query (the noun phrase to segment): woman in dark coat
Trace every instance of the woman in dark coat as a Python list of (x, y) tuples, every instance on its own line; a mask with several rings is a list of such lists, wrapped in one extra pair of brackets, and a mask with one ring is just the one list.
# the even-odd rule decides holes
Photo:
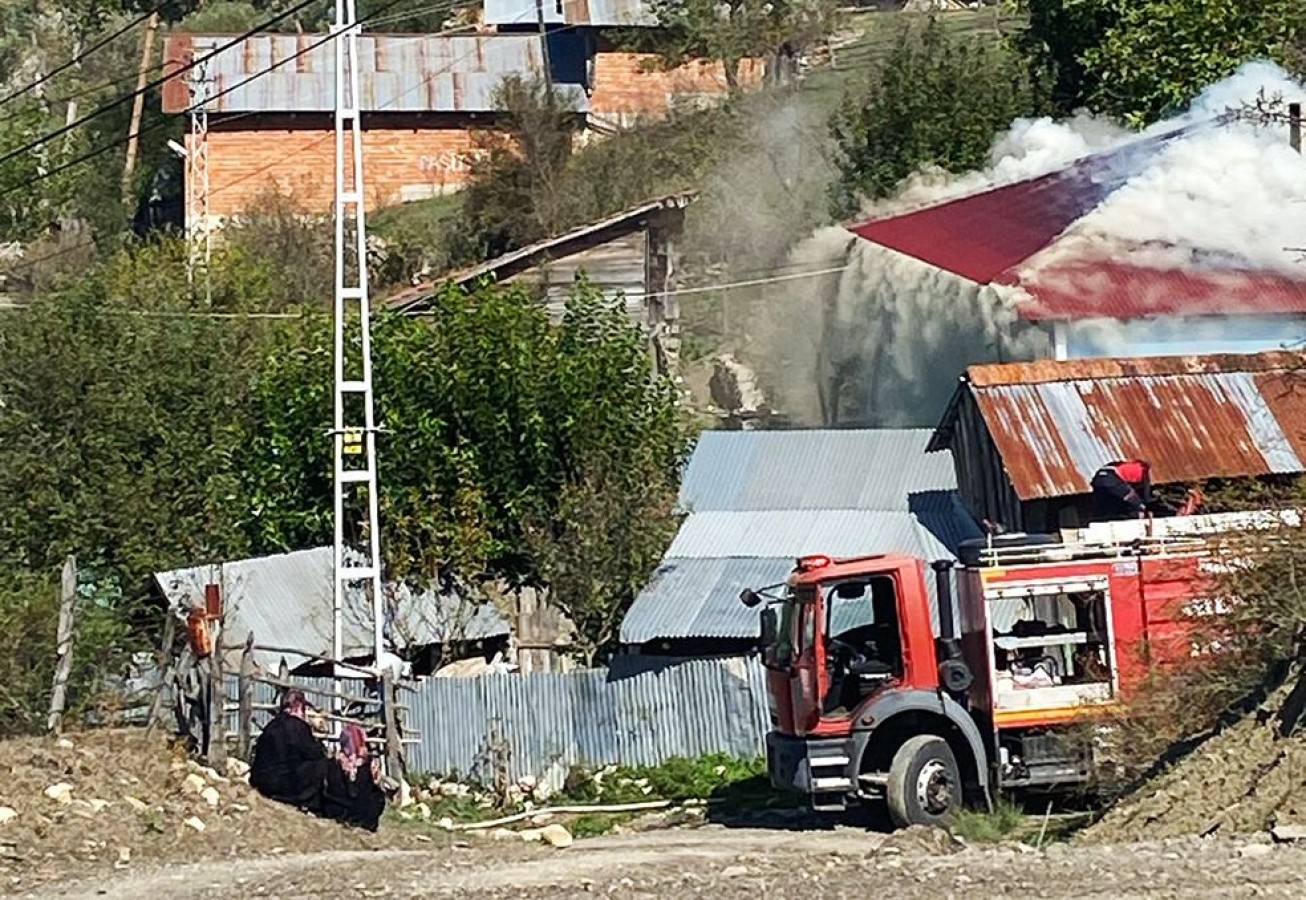
[(323, 808), (324, 789), (329, 771), (333, 766), (305, 718), (306, 702), (300, 690), (289, 690), (283, 699), (280, 711), (264, 729), (256, 741), (250, 774), (250, 785), (270, 799), (292, 805), (309, 812), (320, 814)]
[(261, 733), (255, 745), (250, 774), (250, 785), (270, 799), (295, 806), (305, 811), (350, 825), (376, 831), (387, 800), (379, 785), (380, 775), (377, 762), (371, 757), (362, 728), (352, 724), (346, 725), (341, 733), (339, 751), (334, 758), (328, 757), (305, 718), (306, 704), (302, 691), (292, 690), (286, 694), (278, 714)]
[(349, 825), (375, 832), (387, 801), (380, 785), (380, 774), (378, 762), (370, 753), (363, 730), (357, 725), (349, 724), (344, 726), (340, 736), (340, 748), (333, 765), (328, 771), (324, 800), (323, 815)]

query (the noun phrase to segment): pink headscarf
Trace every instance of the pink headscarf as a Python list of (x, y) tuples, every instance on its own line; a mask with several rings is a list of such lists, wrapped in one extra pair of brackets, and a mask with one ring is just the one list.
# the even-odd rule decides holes
[(306, 710), (306, 700), (303, 692), (297, 689), (291, 689), (284, 696), (281, 705), (282, 711), (298, 718), (304, 719)]
[(358, 769), (369, 761), (370, 754), (367, 745), (366, 736), (361, 727), (351, 723), (343, 726), (339, 739), (340, 749), (338, 756), (339, 763), (342, 769), (351, 781), (355, 779)]

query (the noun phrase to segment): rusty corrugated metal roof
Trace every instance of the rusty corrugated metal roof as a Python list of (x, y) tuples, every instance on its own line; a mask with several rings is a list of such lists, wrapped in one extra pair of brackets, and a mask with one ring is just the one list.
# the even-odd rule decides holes
[[(494, 94), (503, 78), (514, 75), (529, 78), (544, 74), (544, 64), (539, 35), (513, 34), (445, 35), (363, 35), (359, 39), (360, 77), (360, 108), (364, 111), (409, 112), (481, 112), (494, 110)], [(221, 52), (204, 63), (210, 99), (204, 106), (211, 113), (251, 113), (331, 112), (334, 108), (335, 48), (324, 34), (259, 34)], [(173, 73), (194, 59), (208, 54), (232, 40), (232, 36), (179, 33), (170, 36), (165, 52), (166, 64)], [(162, 92), (164, 113), (185, 112), (191, 104), (186, 74), (167, 81)], [(586, 98), (581, 85), (559, 85), (583, 112)]]
[[(1018, 498), (1025, 500), (1087, 493), (1093, 472), (1108, 461), (1135, 456), (1150, 460), (1157, 484), (1220, 478), (1306, 472), (1306, 353), (1283, 351), (1262, 354), (1034, 362), (970, 367), (958, 394), (970, 393), (991, 436)], [(947, 447), (962, 403), (952, 403), (930, 448)]]

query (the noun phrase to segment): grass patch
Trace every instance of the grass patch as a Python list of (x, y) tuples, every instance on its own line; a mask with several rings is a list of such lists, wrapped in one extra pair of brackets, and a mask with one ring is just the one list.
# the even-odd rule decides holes
[(1021, 806), (1006, 798), (999, 798), (995, 803), (992, 812), (962, 810), (951, 830), (954, 834), (972, 843), (996, 843), (1006, 840), (1018, 839), (1018, 835), (1028, 827), (1029, 819)]
[[(708, 801), (725, 809), (759, 809), (792, 804), (793, 799), (774, 792), (767, 779), (764, 759), (740, 759), (724, 754), (712, 754), (697, 758), (674, 757), (654, 766), (608, 766), (593, 770), (578, 766), (572, 768), (561, 790), (526, 792), (511, 784), (498, 787), (430, 776), (418, 776), (413, 779), (415, 798), (428, 809), (425, 815), (410, 809), (409, 814), (436, 822), (445, 817), (459, 823), (481, 822), (525, 811), (553, 806), (612, 805), (665, 800), (678, 805), (690, 801)], [(568, 826), (600, 834), (640, 813), (585, 813), (569, 820)]]
[(590, 813), (573, 817), (566, 825), (576, 839), (583, 839), (601, 836), (611, 832), (614, 828), (632, 821), (635, 816), (629, 813), (621, 814)]

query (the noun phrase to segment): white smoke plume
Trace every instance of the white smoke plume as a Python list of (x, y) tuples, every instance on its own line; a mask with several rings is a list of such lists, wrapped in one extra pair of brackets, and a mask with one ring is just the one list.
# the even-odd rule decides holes
[[(1050, 354), (1049, 332), (1019, 320), (1012, 305), (1023, 298), (1019, 289), (978, 285), (855, 237), (842, 228), (820, 229), (794, 250), (791, 263), (825, 267), (832, 256), (843, 255), (849, 265), (842, 274), (776, 291), (793, 309), (784, 326), (760, 337), (759, 353), (778, 355), (784, 375), (771, 383), (778, 405), (809, 425), (931, 426), (936, 424), (963, 368), (974, 363), (1034, 358)], [(1023, 264), (1021, 278), (1036, 280), (1064, 261), (1106, 258), (1159, 268), (1254, 269), (1306, 280), (1306, 267), (1295, 247), (1306, 245), (1306, 161), (1289, 147), (1285, 123), (1264, 124), (1242, 117), (1224, 124), (1204, 126), (1171, 141), (1143, 169), (1070, 227), (1054, 245)], [(866, 207), (867, 218), (927, 205), (1053, 172), (1082, 157), (1245, 109), (1260, 97), (1302, 100), (1306, 90), (1272, 63), (1252, 63), (1205, 91), (1184, 114), (1157, 124), (1140, 135), (1085, 115), (1061, 122), (1044, 119), (1018, 121), (995, 141), (987, 169), (955, 177), (925, 171), (913, 177), (893, 199)], [(1096, 345), (1115, 353), (1129, 351), (1124, 332), (1107, 319), (1092, 326)], [(1303, 337), (1285, 332), (1285, 343)]]

